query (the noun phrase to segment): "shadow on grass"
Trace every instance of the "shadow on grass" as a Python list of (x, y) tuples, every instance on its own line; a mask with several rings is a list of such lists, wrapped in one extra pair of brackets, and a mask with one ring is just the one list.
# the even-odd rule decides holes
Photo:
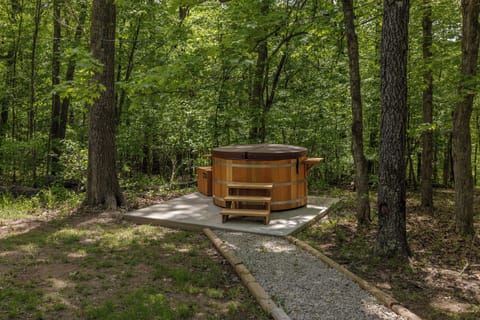
[(215, 250), (206, 237), (200, 234), (149, 226), (138, 226), (119, 220), (116, 214), (74, 215), (42, 223), (25, 233), (6, 237), (0, 240), (0, 273), (5, 276), (0, 277), (0, 318), (16, 318), (25, 319), (34, 318), (103, 319), (184, 319), (188, 318), (223, 319), (264, 319), (268, 318), (256, 304)]

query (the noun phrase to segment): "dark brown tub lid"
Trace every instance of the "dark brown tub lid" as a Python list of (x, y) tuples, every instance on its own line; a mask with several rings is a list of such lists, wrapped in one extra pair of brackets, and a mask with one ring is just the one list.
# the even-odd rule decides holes
[(253, 160), (276, 160), (293, 159), (308, 155), (307, 154), (307, 149), (303, 147), (280, 144), (249, 144), (247, 145), (238, 145), (219, 147), (213, 149), (212, 156), (215, 157), (232, 160), (248, 159)]

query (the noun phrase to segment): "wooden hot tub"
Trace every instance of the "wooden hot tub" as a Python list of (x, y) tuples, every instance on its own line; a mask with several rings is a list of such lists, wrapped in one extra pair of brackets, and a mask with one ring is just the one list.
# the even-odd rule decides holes
[[(215, 204), (222, 207), (226, 206), (224, 198), (227, 194), (227, 185), (235, 182), (250, 183), (271, 183), (273, 187), (271, 194), (271, 210), (277, 211), (291, 209), (307, 205), (307, 174), (310, 167), (322, 160), (318, 158), (307, 158), (307, 149), (302, 147), (278, 144), (255, 144), (253, 145), (240, 145), (215, 148), (212, 152), (212, 170), (213, 200)], [(244, 190), (250, 195), (256, 195), (257, 190)]]

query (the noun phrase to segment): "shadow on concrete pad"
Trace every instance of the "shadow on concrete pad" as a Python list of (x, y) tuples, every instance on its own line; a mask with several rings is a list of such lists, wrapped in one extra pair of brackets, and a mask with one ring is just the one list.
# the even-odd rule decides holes
[(158, 225), (175, 228), (191, 230), (200, 230), (204, 228), (218, 229), (242, 232), (246, 232), (269, 235), (286, 236), (298, 231), (309, 224), (324, 216), (329, 208), (340, 200), (336, 198), (330, 198), (311, 196), (308, 197), (308, 205), (303, 207), (284, 211), (275, 211), (270, 214), (271, 220), (268, 225), (264, 225), (261, 219), (257, 219), (244, 217), (238, 218), (230, 218), (227, 223), (222, 223), (222, 218), (220, 214), (221, 208), (213, 204), (212, 198), (197, 192), (189, 194), (139, 210), (129, 212), (125, 214), (125, 219), (138, 223), (142, 223)]

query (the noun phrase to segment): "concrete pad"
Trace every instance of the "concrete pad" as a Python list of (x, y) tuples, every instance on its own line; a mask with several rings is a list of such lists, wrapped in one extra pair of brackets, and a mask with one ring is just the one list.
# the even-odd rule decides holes
[(138, 210), (126, 213), (124, 218), (139, 223), (145, 223), (190, 230), (200, 230), (204, 228), (220, 229), (233, 231), (254, 233), (279, 236), (287, 236), (297, 231), (320, 218), (323, 217), (331, 206), (340, 200), (336, 198), (329, 198), (308, 196), (308, 206), (290, 210), (274, 212), (270, 214), (271, 220), (269, 225), (264, 225), (263, 220), (259, 219), (243, 217), (235, 218), (230, 218), (227, 223), (222, 223), (222, 218), (220, 214), (221, 208), (213, 204), (212, 198), (197, 192), (190, 194)]

